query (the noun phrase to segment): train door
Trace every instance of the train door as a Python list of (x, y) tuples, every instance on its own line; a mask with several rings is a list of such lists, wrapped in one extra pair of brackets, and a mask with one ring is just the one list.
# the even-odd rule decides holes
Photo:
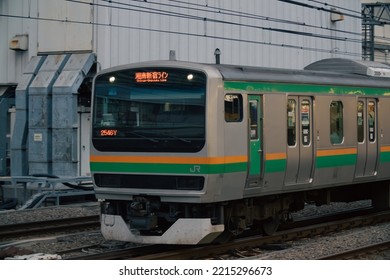
[(358, 142), (358, 156), (356, 166), (355, 176), (358, 177), (371, 176), (376, 175), (377, 163), (378, 156), (377, 121), (377, 103), (375, 99), (369, 98), (359, 98), (357, 106), (357, 116), (358, 136), (357, 134)]
[(313, 140), (312, 103), (311, 97), (307, 97), (289, 96), (287, 102), (287, 162), (285, 180), (285, 185), (289, 185), (302, 184), (311, 182), (311, 178), (313, 162)]
[(258, 95), (249, 95), (248, 98), (249, 122), (249, 175), (248, 179), (249, 183), (249, 186), (258, 186), (261, 178), (262, 168), (262, 160), (263, 156), (262, 145), (262, 96)]

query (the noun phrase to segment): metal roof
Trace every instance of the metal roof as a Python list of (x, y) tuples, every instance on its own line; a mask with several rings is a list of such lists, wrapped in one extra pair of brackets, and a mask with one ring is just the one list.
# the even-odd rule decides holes
[(309, 65), (304, 68), (306, 70), (325, 71), (341, 73), (362, 75), (366, 76), (390, 78), (390, 66), (380, 63), (372, 61), (354, 60), (347, 59), (341, 58), (331, 58), (329, 59), (324, 59), (313, 63)]
[(390, 87), (390, 66), (378, 63), (366, 61), (359, 61), (344, 59), (324, 59), (309, 65), (302, 70), (297, 70), (259, 67), (246, 67), (227, 65), (214, 65), (218, 69), (225, 80), (236, 81), (261, 81), (287, 83), (314, 84), (339, 85), (348, 85), (370, 87)]

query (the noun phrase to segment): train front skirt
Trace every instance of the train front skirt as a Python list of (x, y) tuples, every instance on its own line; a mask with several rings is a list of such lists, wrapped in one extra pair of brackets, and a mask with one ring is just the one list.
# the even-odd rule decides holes
[(212, 242), (216, 238), (224, 231), (224, 224), (212, 225), (210, 218), (201, 218), (197, 219), (191, 218), (184, 218), (178, 219), (162, 236), (148, 236), (140, 235), (138, 230), (132, 230), (125, 222), (121, 216), (117, 215), (112, 215), (102, 214), (101, 219), (101, 230), (105, 239), (110, 240), (117, 240), (137, 243), (150, 244), (186, 244), (190, 245), (197, 244), (204, 244)]

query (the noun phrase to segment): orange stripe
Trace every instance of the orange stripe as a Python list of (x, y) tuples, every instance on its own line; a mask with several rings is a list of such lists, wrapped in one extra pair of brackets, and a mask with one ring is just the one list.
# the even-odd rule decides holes
[(269, 153), (267, 154), (266, 155), (266, 160), (275, 160), (286, 159), (287, 157), (286, 153)]
[(348, 148), (344, 149), (340, 149), (324, 150), (317, 151), (317, 157), (326, 156), (342, 155), (355, 154), (357, 153), (357, 148)]
[(390, 146), (384, 146), (382, 147), (381, 148), (381, 152), (390, 152)]
[(167, 157), (145, 156), (108, 156), (90, 155), (90, 162), (111, 162), (124, 163), (128, 162), (135, 163), (148, 163), (171, 164), (221, 164), (226, 163), (247, 162), (248, 160), (247, 156), (238, 156), (216, 157)]

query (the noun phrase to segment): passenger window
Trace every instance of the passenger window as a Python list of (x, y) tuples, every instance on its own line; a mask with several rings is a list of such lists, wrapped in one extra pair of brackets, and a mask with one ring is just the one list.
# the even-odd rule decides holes
[(376, 118), (375, 107), (375, 103), (372, 101), (371, 100), (368, 104), (368, 125), (369, 141), (371, 142), (375, 142), (375, 135), (376, 133), (375, 128)]
[(340, 144), (342, 143), (344, 138), (343, 131), (343, 105), (341, 101), (333, 101), (330, 106), (330, 138), (331, 144)]
[(310, 121), (311, 123), (310, 114), (311, 114), (310, 109), (310, 102), (307, 100), (302, 100), (301, 105), (301, 116), (302, 136), (302, 144), (305, 146), (309, 146), (311, 141), (310, 136)]
[(256, 100), (250, 100), (249, 104), (250, 108), (249, 107), (250, 113), (250, 134), (251, 140), (259, 139), (258, 138), (258, 101)]
[(287, 105), (287, 141), (289, 146), (295, 146), (296, 144), (296, 101), (293, 99), (289, 99)]
[(238, 122), (242, 121), (243, 117), (243, 107), (242, 96), (238, 94), (229, 94), (225, 95), (224, 105), (225, 111), (225, 121), (228, 122)]
[(357, 127), (358, 135), (357, 135), (359, 144), (364, 142), (364, 102), (360, 101), (358, 102), (357, 113)]

